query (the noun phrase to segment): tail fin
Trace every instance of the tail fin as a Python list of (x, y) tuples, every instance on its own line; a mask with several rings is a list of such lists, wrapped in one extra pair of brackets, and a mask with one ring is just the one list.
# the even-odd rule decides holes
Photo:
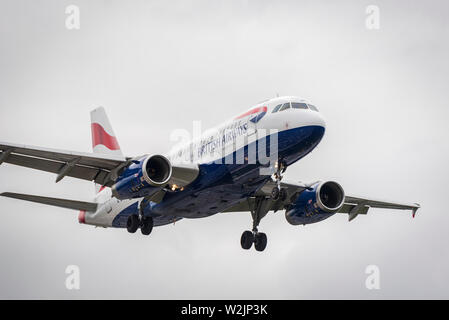
[[(99, 107), (91, 112), (91, 124), (92, 144), (93, 152), (98, 153), (112, 155), (122, 155), (118, 141), (103, 107)], [(100, 190), (101, 186), (96, 184), (95, 186), (97, 194)]]

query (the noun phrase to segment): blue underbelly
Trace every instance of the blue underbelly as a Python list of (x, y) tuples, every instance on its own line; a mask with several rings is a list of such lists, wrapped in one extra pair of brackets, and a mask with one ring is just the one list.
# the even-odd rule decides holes
[[(182, 192), (166, 194), (163, 202), (153, 205), (151, 209), (153, 213), (174, 215), (189, 218), (198, 218), (208, 216), (225, 210), (241, 200), (250, 196), (270, 179), (270, 176), (260, 174), (261, 163), (251, 164), (245, 163), (237, 164), (235, 157), (243, 153), (247, 158), (249, 150), (256, 150), (258, 155), (259, 141), (255, 141), (256, 149), (246, 146), (244, 151), (238, 150), (233, 153), (234, 164), (224, 164), (210, 163), (200, 165), (200, 175), (194, 183), (189, 186)], [(324, 128), (320, 126), (307, 126), (283, 131), (278, 133), (277, 145), (279, 157), (283, 159), (289, 165), (297, 161), (312, 151), (321, 140), (324, 134)], [(270, 136), (262, 145), (267, 147), (267, 155), (270, 151), (270, 140), (274, 137)], [(226, 163), (224, 158), (221, 163)]]

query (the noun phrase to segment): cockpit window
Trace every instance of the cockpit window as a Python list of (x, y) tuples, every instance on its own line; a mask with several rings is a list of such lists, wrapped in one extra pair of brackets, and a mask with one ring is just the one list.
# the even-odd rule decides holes
[(291, 102), (292, 108), (301, 109), (308, 109), (307, 104), (303, 103), (292, 102), (292, 104)]
[(313, 105), (308, 104), (308, 107), (312, 110), (318, 112), (320, 111)]
[(288, 103), (284, 103), (280, 109), (279, 111), (282, 111), (290, 108), (290, 102), (286, 102)]
[(281, 104), (277, 105), (273, 110), (272, 113), (274, 113), (278, 111), (282, 105), (283, 104)]

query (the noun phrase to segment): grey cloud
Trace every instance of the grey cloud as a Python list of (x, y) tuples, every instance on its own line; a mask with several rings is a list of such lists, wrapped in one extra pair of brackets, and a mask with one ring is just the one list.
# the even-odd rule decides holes
[[(287, 171), (287, 178), (308, 181), (319, 179), (338, 179), (348, 193), (409, 202), (421, 202), (422, 208), (415, 219), (402, 212), (374, 210), (348, 224), (345, 216), (335, 216), (319, 224), (302, 227), (289, 226), (281, 213), (271, 214), (261, 222), (261, 229), (269, 235), (267, 250), (263, 254), (243, 251), (239, 244), (240, 233), (250, 227), (249, 213), (217, 215), (207, 219), (191, 220), (155, 229), (150, 237), (127, 234), (124, 230), (98, 229), (78, 224), (75, 212), (0, 198), (2, 222), (0, 226), (0, 298), (264, 298), (268, 299), (347, 298), (449, 298), (448, 216), (446, 212), (448, 165), (448, 44), (447, 2), (376, 1), (381, 11), (380, 31), (370, 31), (365, 28), (365, 6), (372, 3), (356, 1), (287, 1), (280, 3), (261, 1), (214, 2), (210, 1), (23, 1), (2, 1), (0, 21), (0, 140), (63, 149), (90, 151), (89, 111), (99, 105), (105, 106), (126, 155), (167, 151), (170, 132), (177, 128), (191, 129), (193, 120), (201, 120), (206, 129), (275, 94), (298, 95), (311, 99), (326, 117), (327, 133), (317, 149)], [(0, 166), (0, 191), (15, 191), (88, 200), (94, 190), (90, 183), (66, 179), (56, 185), (52, 175), (7, 165)], [(81, 266), (81, 291), (66, 291), (64, 270), (69, 263)], [(369, 291), (364, 287), (366, 265), (377, 264), (381, 272), (381, 291)], [(65, 7), (73, 3), (81, 8), (81, 30), (65, 30)]]

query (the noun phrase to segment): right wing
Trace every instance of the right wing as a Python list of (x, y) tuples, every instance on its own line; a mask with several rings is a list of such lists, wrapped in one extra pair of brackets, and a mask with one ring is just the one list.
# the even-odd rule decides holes
[(96, 212), (98, 204), (89, 202), (78, 201), (65, 199), (45, 197), (26, 194), (23, 194), (6, 192), (0, 194), (0, 196), (22, 200), (38, 203), (59, 207), (76, 210), (91, 212)]
[(111, 186), (116, 178), (119, 170), (129, 165), (130, 159), (120, 156), (106, 155), (58, 150), (14, 144), (0, 142), (0, 164), (7, 163), (53, 173), (57, 174), (56, 182), (67, 176), (95, 182), (105, 186)]

